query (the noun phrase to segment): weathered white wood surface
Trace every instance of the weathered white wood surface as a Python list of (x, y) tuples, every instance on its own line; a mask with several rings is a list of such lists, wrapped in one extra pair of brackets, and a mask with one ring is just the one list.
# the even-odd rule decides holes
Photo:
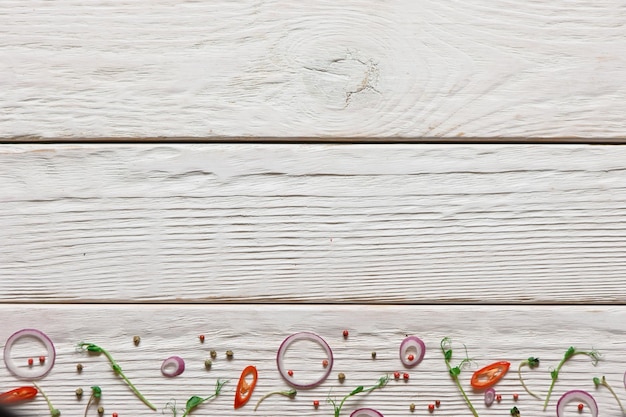
[[(161, 415), (160, 410), (172, 398), (182, 407), (189, 395), (209, 395), (217, 378), (231, 379), (220, 398), (196, 410), (192, 415), (245, 416), (332, 416), (332, 408), (324, 402), (328, 395), (341, 397), (359, 385), (371, 385), (381, 376), (395, 371), (410, 372), (409, 382), (391, 380), (382, 390), (347, 401), (342, 416), (346, 416), (358, 406), (378, 408), (385, 416), (428, 416), (427, 405), (440, 399), (442, 405), (432, 416), (468, 416), (469, 412), (446, 370), (439, 344), (444, 336), (453, 336), (454, 360), (460, 361), (464, 356), (463, 343), (475, 364), (461, 374), (461, 380), (481, 416), (508, 416), (510, 407), (517, 405), (523, 416), (554, 416), (555, 404), (563, 392), (572, 389), (585, 389), (596, 397), (602, 416), (620, 416), (617, 404), (606, 388), (594, 389), (592, 377), (605, 375), (622, 400), (626, 399), (623, 389), (626, 307), (540, 306), (293, 306), (270, 305), (156, 306), (121, 306), (109, 305), (77, 306), (1, 305), (0, 313), (4, 319), (0, 329), (0, 345), (19, 328), (34, 327), (46, 332), (57, 346), (57, 361), (51, 373), (39, 382), (63, 416), (81, 416), (88, 399), (76, 400), (73, 390), (98, 385), (103, 389), (102, 405), (107, 416), (116, 411), (120, 417)], [(335, 363), (330, 378), (319, 387), (308, 391), (300, 390), (293, 401), (279, 396), (269, 398), (253, 413), (254, 404), (264, 394), (272, 390), (289, 388), (276, 371), (275, 356), (279, 345), (289, 334), (303, 330), (314, 331), (324, 337), (334, 351)], [(569, 345), (583, 350), (595, 348), (602, 352), (603, 358), (594, 369), (587, 357), (575, 356), (561, 370), (548, 410), (542, 413), (542, 403), (525, 393), (518, 381), (516, 369), (520, 361), (534, 355), (542, 360), (540, 367), (534, 370), (525, 369), (524, 376), (530, 388), (544, 397), (550, 382), (550, 368), (556, 366)], [(498, 360), (510, 361), (513, 368), (496, 387), (504, 400), (488, 409), (484, 406), (482, 393), (470, 390), (469, 381), (472, 371)], [(109, 349), (133, 383), (160, 409), (153, 412), (143, 405), (111, 370), (104, 358), (76, 352), (75, 345), (82, 341), (95, 343)], [(287, 357), (297, 376), (317, 374), (322, 356), (315, 344), (302, 343), (293, 346)], [(237, 411), (232, 410), (234, 386), (242, 369), (249, 364), (257, 365), (260, 379), (249, 405)], [(398, 358), (398, 347), (406, 334), (415, 334), (424, 340), (427, 350), (424, 361), (415, 368), (405, 371)], [(160, 374), (161, 361), (171, 355), (180, 355), (186, 362), (186, 371), (180, 376), (169, 380)], [(26, 343), (10, 355), (26, 363), (26, 358), (40, 355), (35, 345)], [(0, 361), (0, 389), (9, 389), (24, 383), (11, 376)], [(46, 404), (40, 398), (20, 408), (29, 415), (46, 415)], [(210, 371), (206, 371), (203, 364), (212, 348), (219, 353)], [(579, 415), (573, 403), (568, 415), (590, 416), (589, 410)], [(232, 362), (225, 359), (224, 352), (229, 349), (235, 353)], [(342, 386), (335, 377), (341, 371), (347, 375)], [(135, 334), (143, 339), (137, 348), (131, 340)], [(85, 366), (81, 375), (75, 372), (77, 362)], [(350, 335), (346, 341), (342, 336), (342, 329), (349, 329)], [(199, 343), (198, 334), (206, 334), (205, 344)], [(317, 411), (311, 404), (316, 398), (321, 404)], [(512, 401), (512, 393), (520, 393), (519, 402)], [(417, 407), (414, 414), (408, 410), (412, 401)], [(375, 361), (371, 357), (371, 351), (378, 352)]]
[(626, 262), (626, 148), (590, 146), (296, 145), (6, 145), (0, 150), (0, 300), (7, 302), (153, 302), (472, 303), (625, 303)]
[(622, 0), (568, 1), (509, 1), (363, 0), (299, 2), (287, 1), (175, 1), (171, 0), (101, 1), (64, 0), (50, 1), (3, 0), (0, 16), (0, 137), (10, 140), (23, 136), (66, 139), (166, 137), (234, 138), (239, 137), (389, 138), (545, 138), (580, 137), (589, 140), (626, 138), (626, 5)]

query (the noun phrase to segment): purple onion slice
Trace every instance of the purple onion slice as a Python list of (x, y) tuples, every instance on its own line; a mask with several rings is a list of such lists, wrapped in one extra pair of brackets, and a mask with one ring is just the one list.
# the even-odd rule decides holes
[[(403, 340), (401, 344), (399, 353), (401, 362), (407, 367), (413, 367), (420, 363), (424, 357), (426, 349), (424, 342), (419, 338), (415, 336), (408, 336)], [(409, 355), (408, 351), (413, 349), (417, 352), (413, 355), (413, 359), (409, 361)]]
[[(331, 373), (334, 361), (332, 351), (330, 347), (323, 338), (316, 334), (311, 332), (298, 332), (289, 336), (283, 341), (278, 350), (276, 359), (278, 371), (288, 384), (296, 388), (303, 389), (309, 389), (317, 386), (324, 382)], [(291, 344), (301, 340), (307, 340), (312, 341), (320, 345), (325, 351), (327, 356), (328, 364), (325, 368), (324, 374), (318, 379), (311, 383), (300, 383), (294, 380), (292, 376), (289, 375), (284, 363), (284, 357)]]
[[(56, 357), (56, 353), (54, 345), (49, 337), (41, 331), (34, 329), (22, 329), (12, 334), (8, 339), (4, 348), (4, 361), (7, 368), (15, 377), (22, 379), (39, 379), (48, 374), (54, 365)], [(36, 340), (45, 346), (47, 353), (46, 360), (42, 366), (30, 366), (25, 369), (20, 367), (16, 364), (11, 356), (11, 351), (14, 344), (22, 338), (31, 338)]]
[(161, 368), (162, 374), (167, 377), (175, 377), (183, 373), (185, 369), (185, 362), (181, 357), (177, 356), (171, 356), (163, 361)]

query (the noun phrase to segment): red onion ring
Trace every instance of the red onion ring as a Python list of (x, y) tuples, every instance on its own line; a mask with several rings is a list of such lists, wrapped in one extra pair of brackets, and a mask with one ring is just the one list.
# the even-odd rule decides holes
[[(425, 354), (426, 348), (424, 342), (419, 338), (415, 336), (407, 336), (402, 342), (400, 346), (400, 359), (404, 366), (409, 367), (413, 367), (421, 362)], [(411, 347), (415, 348), (417, 352), (414, 356), (413, 360), (409, 360), (407, 357), (407, 352)]]
[(567, 404), (572, 401), (580, 402), (584, 403), (589, 407), (592, 417), (598, 417), (598, 407), (596, 402), (594, 398), (588, 392), (581, 390), (571, 390), (562, 395), (560, 399), (558, 400), (556, 414), (557, 412), (557, 417), (562, 417), (564, 414), (564, 409)]
[[(185, 362), (181, 357), (177, 356), (171, 356), (163, 361), (161, 368), (162, 374), (167, 377), (175, 377), (183, 373), (185, 369)], [(172, 364), (174, 365), (173, 369), (170, 369)]]
[(384, 417), (384, 415), (378, 411), (374, 409), (368, 408), (361, 408), (356, 410), (351, 413), (350, 417)]
[(493, 403), (496, 397), (496, 392), (494, 388), (490, 388), (485, 391), (484, 396), (484, 402), (487, 407), (490, 407)]
[[(289, 336), (283, 341), (278, 350), (276, 359), (278, 371), (288, 384), (299, 389), (308, 389), (316, 387), (326, 380), (331, 373), (334, 361), (332, 351), (330, 347), (323, 338), (316, 334), (311, 332), (298, 332)], [(318, 343), (325, 351), (327, 355), (328, 365), (322, 377), (312, 383), (306, 384), (301, 384), (293, 380), (284, 366), (284, 357), (287, 350), (291, 344), (300, 340), (309, 340)]]
[[(44, 333), (35, 329), (22, 329), (12, 334), (8, 339), (4, 348), (4, 361), (7, 368), (15, 377), (22, 379), (39, 379), (48, 374), (54, 365), (56, 357), (56, 353), (54, 345), (50, 338)], [(43, 344), (47, 351), (47, 357), (44, 365), (35, 367), (30, 367), (26, 370), (21, 369), (13, 360), (10, 353), (13, 346), (17, 341), (24, 337), (29, 337), (35, 339)]]

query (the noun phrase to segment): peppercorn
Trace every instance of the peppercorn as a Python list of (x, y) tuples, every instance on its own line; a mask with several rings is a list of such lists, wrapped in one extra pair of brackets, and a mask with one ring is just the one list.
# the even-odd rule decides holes
[(343, 336), (344, 338), (348, 338), (349, 334), (349, 331), (348, 330), (344, 330), (343, 332)]
[(404, 373), (403, 375), (403, 379), (406, 380), (408, 380), (410, 376), (409, 375), (408, 373)]
[(396, 371), (395, 373), (394, 371), (394, 379), (396, 379), (396, 380), (400, 378), (400, 372)]
[(516, 401), (519, 399), (519, 395), (516, 393), (514, 393), (513, 396), (513, 400)]
[(33, 358), (29, 358), (28, 361), (28, 365), (31, 366), (32, 366), (34, 362)]
[(83, 389), (81, 388), (77, 388), (75, 391), (76, 396), (79, 398), (81, 398), (83, 394)]
[(520, 417), (520, 412), (518, 408), (514, 406), (510, 411), (511, 416), (514, 417)]
[(232, 350), (228, 350), (227, 349), (226, 354), (227, 359), (232, 359), (234, 355), (233, 351)]
[(112, 417), (118, 417), (118, 413), (114, 412), (113, 414), (112, 412)]
[(436, 400), (435, 403), (436, 408), (439, 408), (441, 404), (440, 400)]
[(376, 359), (376, 353), (374, 350), (371, 354), (372, 359)]
[(210, 369), (212, 365), (212, 361), (210, 359), (206, 359), (204, 363), (206, 369), (208, 370)]
[(434, 404), (428, 404), (428, 410), (430, 413), (434, 412), (435, 407)]
[(322, 362), (323, 367), (326, 368), (329, 364), (328, 360), (324, 359)]
[(97, 411), (99, 415), (103, 415), (104, 413), (104, 409), (101, 405), (100, 407), (98, 407)]
[(217, 357), (217, 352), (215, 350), (211, 350), (210, 353), (211, 358), (214, 359)]
[(414, 403), (411, 403), (409, 407), (410, 411), (413, 412), (414, 412), (416, 407)]
[(339, 382), (343, 383), (346, 377), (344, 373), (340, 373), (339, 372), (338, 377)]
[(319, 404), (319, 400), (315, 400), (314, 399), (313, 404), (316, 409), (318, 408), (320, 403)]
[(76, 365), (76, 368), (78, 373), (82, 372), (83, 368), (83, 365), (80, 363)]
[(135, 346), (138, 346), (140, 344), (141, 338), (138, 336), (134, 336), (133, 338), (133, 342)]
[(45, 356), (40, 356), (39, 359), (40, 364), (44, 364), (45, 362), (45, 358), (46, 360)]
[(204, 343), (205, 339), (205, 335), (204, 334), (200, 334), (202, 335), (199, 335), (199, 339), (201, 343)]

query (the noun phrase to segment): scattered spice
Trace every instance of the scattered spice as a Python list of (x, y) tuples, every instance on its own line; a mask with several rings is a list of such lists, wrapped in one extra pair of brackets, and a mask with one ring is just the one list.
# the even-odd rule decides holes
[(329, 363), (327, 359), (324, 359), (322, 362), (322, 364), (324, 368), (328, 367)]
[(346, 377), (344, 373), (340, 373), (339, 372), (338, 377), (339, 382), (343, 383)]
[(513, 394), (513, 399), (514, 401), (518, 401), (519, 397), (520, 396), (516, 393)]
[(434, 404), (428, 404), (428, 411), (431, 413), (433, 413), (435, 408)]
[(551, 375), (552, 381), (545, 400), (543, 410), (544, 412), (547, 408), (551, 394), (560, 371), (565, 362), (574, 356), (582, 354), (590, 357), (594, 366), (596, 365), (600, 359), (600, 353), (594, 349), (590, 351), (583, 351), (577, 350), (573, 347), (569, 347), (565, 353), (563, 359), (559, 363), (556, 369), (551, 371)]
[(92, 343), (80, 343), (78, 348), (94, 353), (100, 353), (104, 354), (109, 361), (114, 372), (120, 376), (126, 383), (140, 400), (145, 404), (152, 409), (156, 411), (156, 407), (146, 399), (123, 373), (121, 368), (113, 358), (108, 351), (101, 347)]
[(319, 400), (314, 400), (313, 403), (314, 408), (316, 408), (316, 410), (319, 406), (320, 405)]
[(347, 330), (343, 330), (343, 336), (344, 338), (348, 338), (349, 334), (349, 331)]
[(133, 342), (135, 346), (138, 346), (139, 345), (141, 340), (140, 336), (134, 336), (133, 338)]
[(79, 387), (75, 391), (76, 396), (79, 398), (81, 398), (83, 394), (83, 389)]
[(201, 343), (204, 343), (205, 339), (205, 335), (204, 334), (200, 334), (202, 335), (199, 335), (199, 339)]
[(394, 373), (394, 379), (398, 380), (400, 377), (400, 372), (396, 371)]
[(28, 364), (29, 366), (33, 366), (34, 362), (33, 358), (28, 358)]
[(217, 357), (217, 352), (215, 350), (211, 350), (210, 353), (211, 358), (214, 359)]
[(579, 403), (577, 407), (578, 407), (578, 411), (581, 412), (582, 412), (584, 408), (584, 404), (583, 403)]
[(287, 372), (289, 376), (293, 376), (294, 373), (293, 370), (288, 370), (288, 372)]
[(104, 409), (101, 405), (100, 407), (98, 407), (97, 411), (99, 415), (103, 415), (104, 413)]
[(112, 417), (118, 417), (118, 413), (114, 412), (113, 414), (112, 412)]
[(229, 360), (233, 358), (234, 354), (232, 350), (227, 350), (226, 352), (226, 356)]
[(435, 403), (436, 408), (439, 408), (441, 404), (441, 401), (440, 400), (436, 400)]
[(411, 403), (409, 406), (410, 411), (413, 412), (415, 411), (415, 407), (416, 407), (414, 403)]
[(375, 351), (372, 351), (371, 354), (372, 359), (376, 359), (376, 355), (377, 355)]
[(76, 369), (78, 373), (81, 373), (83, 369), (83, 365), (80, 363), (76, 365)]
[(497, 394), (496, 396), (496, 400), (499, 404), (500, 403), (502, 399), (502, 395), (501, 394)]
[(39, 359), (40, 364), (44, 364), (46, 359), (45, 356), (40, 356)]
[[(267, 394), (266, 394), (259, 399), (255, 406), (254, 411), (256, 411), (262, 401), (263, 401), (267, 398), (273, 395), (280, 395), (285, 396), (292, 399), (296, 397), (297, 393), (298, 392), (294, 389), (290, 389), (292, 390), (282, 391), (274, 391)], [(319, 406), (319, 401), (318, 404)]]
[(410, 376), (408, 373), (404, 373), (403, 375), (403, 379), (406, 380), (408, 380)]
[(204, 365), (207, 370), (210, 370), (212, 365), (212, 361), (210, 359), (206, 359), (204, 362)]
[(409, 361), (413, 361), (415, 358), (413, 354), (409, 354), (407, 357), (408, 362)]
[(511, 407), (510, 413), (512, 417), (520, 417), (520, 412), (519, 410), (515, 405), (512, 409)]

